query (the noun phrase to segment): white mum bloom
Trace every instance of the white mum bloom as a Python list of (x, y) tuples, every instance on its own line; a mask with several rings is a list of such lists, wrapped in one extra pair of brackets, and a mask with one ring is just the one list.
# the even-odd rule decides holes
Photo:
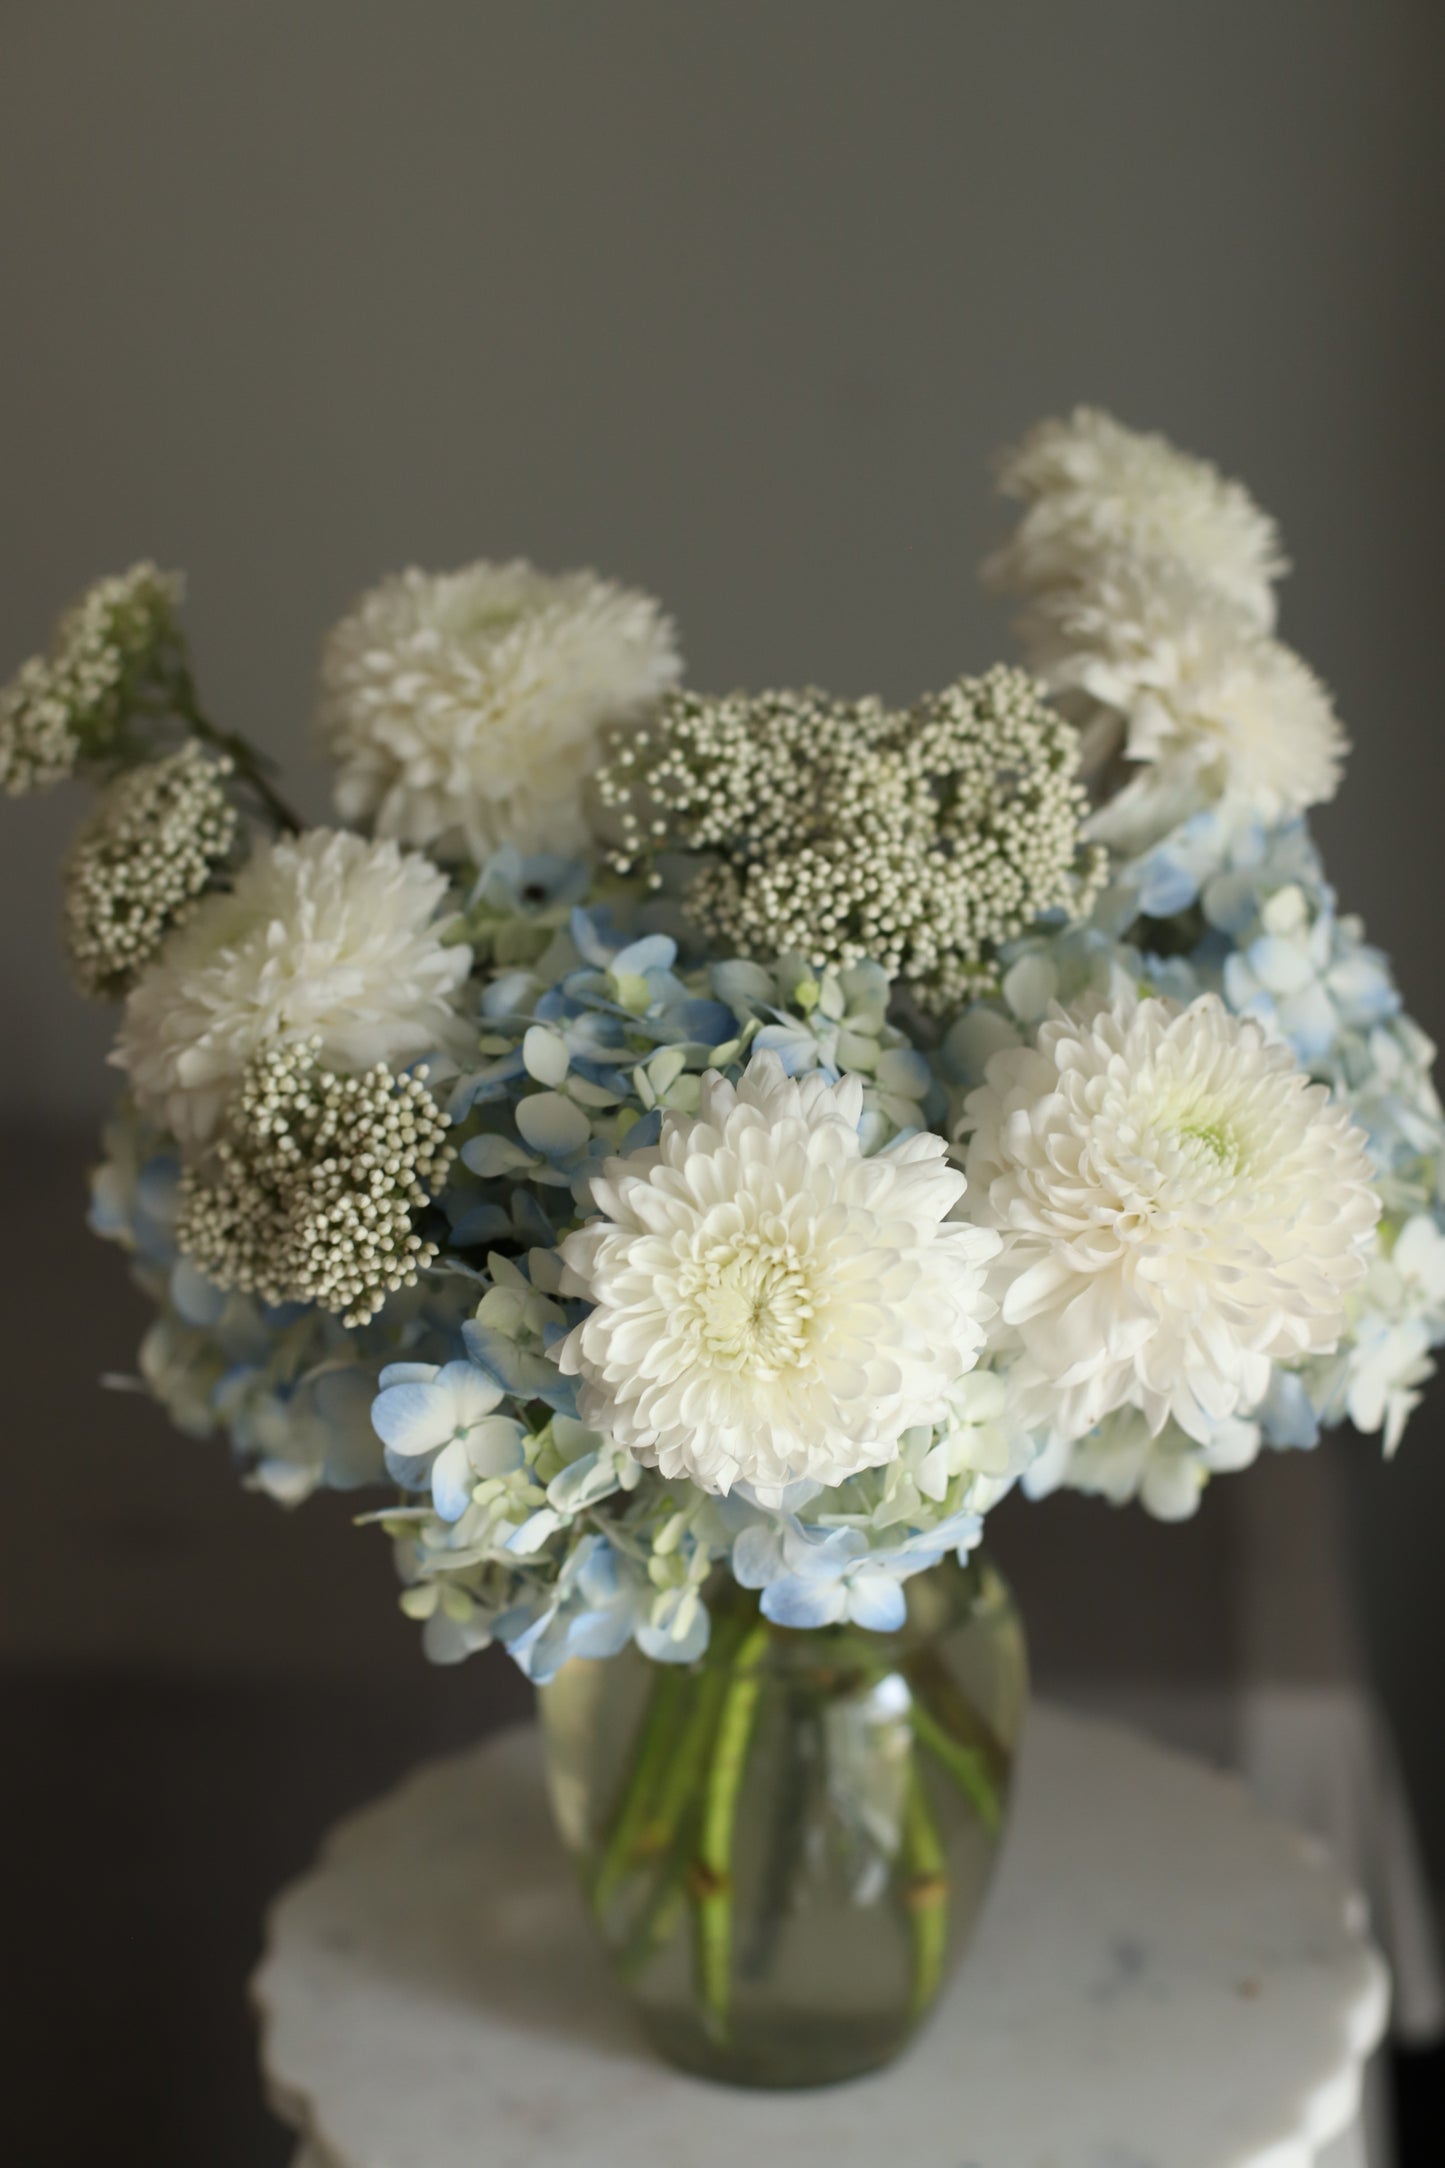
[(1095, 595), (1062, 607), (1035, 659), (1056, 692), (1080, 694), (1117, 719), (1127, 770), (1123, 789), (1094, 815), (1088, 834), (1123, 851), (1146, 848), (1183, 819), (1205, 807), (1222, 807), (1273, 824), (1335, 796), (1349, 744), (1326, 689), (1297, 654), (1279, 641), (1252, 633), (1235, 611), (1148, 566), (1121, 564), (1112, 570)]
[(138, 1105), (168, 1126), (185, 1146), (203, 1145), (214, 1135), (227, 1099), (253, 1055), (269, 1043), (317, 1040), (319, 1061), (332, 1070), (359, 1074), (379, 1062), (399, 1070), (431, 1052), (464, 1043), (465, 1029), (452, 1003), (470, 972), (469, 948), (444, 944), (435, 918), (447, 892), (447, 878), (422, 856), (345, 833), (318, 829), (256, 849), (229, 892), (205, 897), (141, 976), (127, 1000), (113, 1061), (128, 1073)]
[(1027, 506), (1016, 533), (984, 569), (992, 583), (1038, 602), (1091, 587), (1104, 563), (1127, 558), (1177, 573), (1236, 610), (1256, 632), (1271, 631), (1275, 620), (1274, 582), (1287, 568), (1275, 525), (1238, 482), (1225, 479), (1211, 464), (1177, 450), (1163, 435), (1130, 430), (1098, 410), (1080, 407), (1068, 418), (1042, 421), (1000, 462), (1000, 488)]
[(407, 570), (367, 592), (327, 639), (323, 655), (319, 725), (337, 767), (336, 802), (342, 816), (414, 845), (464, 849), (479, 861), (502, 844), (566, 854), (587, 844), (584, 785), (600, 759), (599, 734), (609, 725), (639, 721), (681, 674), (674, 629), (653, 599), (582, 572), (552, 577), (520, 561), (504, 564), (481, 562), (447, 576)]
[(714, 1072), (703, 1080), (699, 1115), (665, 1117), (658, 1147), (608, 1162), (592, 1191), (601, 1216), (566, 1238), (563, 1290), (594, 1305), (560, 1350), (562, 1370), (582, 1377), (582, 1418), (670, 1477), (687, 1477), (716, 1495), (744, 1482), (767, 1504), (793, 1479), (831, 1484), (894, 1458), (904, 1431), (948, 1418), (951, 1390), (976, 1360), (991, 1307), (981, 1281), (998, 1238), (948, 1217), (965, 1190), (941, 1137), (918, 1132), (867, 1158), (857, 1135), (864, 1093), (860, 1079), (790, 1081), (772, 1053), (758, 1053), (736, 1089)]
[(990, 1283), (1017, 1351), (1011, 1375), (1016, 1417), (1029, 1427), (1078, 1439), (1118, 1408), (1138, 1408), (1155, 1434), (1172, 1418), (1186, 1434), (1207, 1443), (1225, 1419), (1252, 1411), (1267, 1393), (1271, 1364), (1333, 1349), (1347, 1325), (1347, 1299), (1361, 1281), (1379, 1208), (1363, 1137), (1323, 1086), (1310, 1084), (1287, 1052), (1209, 995), (1181, 1010), (1156, 999), (1056, 1016), (1040, 1028), (1037, 1047), (1006, 1049), (990, 1059), (984, 1084), (966, 1101), (967, 1171), (972, 1212), (1003, 1238)]

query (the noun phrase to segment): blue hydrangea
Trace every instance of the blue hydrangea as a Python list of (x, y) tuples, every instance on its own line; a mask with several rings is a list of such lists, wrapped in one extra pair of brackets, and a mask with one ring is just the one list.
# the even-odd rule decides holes
[(776, 1624), (796, 1628), (812, 1628), (846, 1622), (887, 1633), (901, 1628), (906, 1618), (905, 1580), (953, 1553), (964, 1558), (982, 1533), (982, 1518), (977, 1512), (964, 1512), (875, 1548), (860, 1528), (811, 1526), (792, 1514), (759, 1519), (738, 1535), (731, 1554), (732, 1573), (741, 1586), (761, 1591), (761, 1612)]
[(174, 1153), (126, 1102), (106, 1132), (106, 1158), (92, 1178), (91, 1226), (130, 1253), (134, 1274), (157, 1310), (137, 1355), (141, 1379), (182, 1431), (201, 1438), (219, 1431), (227, 1437), (248, 1481), (289, 1505), (320, 1487), (355, 1489), (384, 1480), (383, 1447), (370, 1418), (378, 1380), (389, 1359), (406, 1353), (435, 1358), (461, 1352), (461, 1327), (476, 1298), (471, 1283), (438, 1279), (394, 1295), (370, 1326), (350, 1331), (329, 1313), (307, 1306), (268, 1307), (253, 1298), (218, 1288), (181, 1257), (174, 1242), (179, 1164)]

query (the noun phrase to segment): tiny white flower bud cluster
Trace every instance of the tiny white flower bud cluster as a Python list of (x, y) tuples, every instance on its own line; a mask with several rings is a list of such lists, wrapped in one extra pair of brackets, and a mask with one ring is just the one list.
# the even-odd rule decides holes
[(338, 1314), (348, 1327), (366, 1324), (391, 1292), (412, 1284), (438, 1251), (412, 1229), (412, 1211), (428, 1202), (444, 1182), (454, 1155), (444, 1136), (450, 1120), (425, 1087), (425, 1067), (401, 1077), (380, 1063), (363, 1075), (341, 1075), (321, 1067), (316, 1040), (268, 1046), (249, 1063), (213, 1155), (204, 1167), (188, 1169), (182, 1179), (177, 1241), (182, 1252), (215, 1284), (258, 1295), (267, 1303), (307, 1302)]
[(0, 694), (0, 789), (14, 796), (67, 779), (83, 759), (103, 758), (114, 749), (130, 704), (175, 634), (175, 613), (183, 590), (179, 576), (161, 573), (154, 564), (143, 561), (124, 574), (97, 581), (60, 617), (48, 655), (30, 658)]
[(225, 792), (224, 779), (233, 770), (230, 758), (210, 756), (196, 740), (176, 753), (123, 772), (108, 788), (93, 815), (76, 836), (65, 867), (65, 925), (68, 954), (77, 983), (85, 994), (102, 999), (121, 999), (172, 928), (183, 922), (235, 846), (240, 818)]
[(994, 983), (993, 952), (1050, 911), (1086, 914), (1104, 881), (1104, 853), (1080, 848), (1088, 798), (1078, 779), (1079, 737), (1025, 673), (1001, 666), (926, 697), (908, 712), (891, 712), (875, 699), (843, 703), (815, 690), (710, 699), (684, 692), (665, 700), (658, 720), (619, 743), (598, 777), (599, 799), (618, 825), (617, 869), (649, 868), (665, 849), (710, 855), (688, 889), (687, 908), (708, 936), (730, 953), (762, 958), (797, 952), (818, 969), (875, 959), (928, 1009), (945, 1011)]

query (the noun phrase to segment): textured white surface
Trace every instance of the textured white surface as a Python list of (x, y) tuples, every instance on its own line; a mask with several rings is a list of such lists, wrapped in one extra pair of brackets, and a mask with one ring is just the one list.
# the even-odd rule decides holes
[(928, 2032), (893, 2070), (848, 2086), (804, 2094), (749, 2094), (711, 2087), (672, 2072), (645, 2050), (595, 1948), (547, 1815), (536, 1734), (519, 1728), (468, 1755), (424, 1768), (399, 1791), (340, 1826), (317, 1869), (278, 1900), (255, 1992), (264, 2018), (264, 2062), (274, 2104), (335, 2168), (639, 2168), (733, 2168), (740, 2158), (825, 2168), (885, 2158), (917, 2168), (1305, 2168), (1347, 2162), (1363, 2062), (1379, 2039), (1388, 2000), (1383, 1968), (1364, 1936), (1360, 1905), (1310, 1841), (1264, 1816), (1234, 1782), (1112, 1727), (1040, 1707), (1031, 1716), (1007, 1858), (972, 1949)]

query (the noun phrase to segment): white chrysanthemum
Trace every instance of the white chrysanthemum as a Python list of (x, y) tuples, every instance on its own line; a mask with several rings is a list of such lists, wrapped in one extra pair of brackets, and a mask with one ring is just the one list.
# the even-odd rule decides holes
[(1096, 594), (1060, 609), (1047, 643), (1036, 642), (1035, 660), (1055, 692), (1081, 694), (1118, 719), (1124, 757), (1133, 767), (1122, 790), (1095, 814), (1088, 831), (1095, 839), (1125, 850), (1145, 848), (1193, 812), (1223, 804), (1271, 824), (1334, 797), (1349, 744), (1325, 687), (1291, 648), (1247, 629), (1235, 611), (1150, 567), (1122, 564), (1113, 568)]
[(984, 569), (992, 583), (1037, 602), (1092, 586), (1104, 562), (1129, 559), (1175, 572), (1237, 610), (1257, 632), (1269, 632), (1275, 621), (1274, 581), (1287, 569), (1275, 524), (1239, 483), (1225, 478), (1209, 463), (1179, 451), (1163, 435), (1132, 431), (1098, 410), (1080, 406), (1069, 418), (1042, 421), (1000, 462), (1000, 487), (1027, 506), (1016, 532)]
[(950, 1389), (975, 1362), (991, 1307), (981, 1283), (997, 1238), (947, 1217), (965, 1190), (940, 1137), (916, 1132), (869, 1159), (860, 1145), (861, 1080), (791, 1082), (772, 1053), (755, 1054), (736, 1090), (715, 1072), (704, 1079), (698, 1117), (666, 1116), (658, 1147), (610, 1161), (592, 1191), (602, 1216), (566, 1238), (563, 1290), (594, 1305), (560, 1350), (563, 1371), (582, 1376), (582, 1419), (663, 1472), (723, 1495), (738, 1481), (770, 1503), (792, 1479), (832, 1484), (894, 1458), (904, 1431), (948, 1417)]
[(1157, 1000), (1057, 1015), (1040, 1028), (1037, 1047), (998, 1052), (965, 1109), (970, 1210), (1003, 1238), (990, 1283), (1018, 1352), (1011, 1372), (1016, 1417), (1027, 1426), (1078, 1439), (1118, 1408), (1139, 1408), (1155, 1433), (1171, 1418), (1189, 1435), (1208, 1442), (1224, 1419), (1253, 1410), (1268, 1390), (1271, 1363), (1331, 1350), (1346, 1326), (1346, 1299), (1360, 1281), (1379, 1208), (1363, 1138), (1323, 1086), (1310, 1084), (1287, 1053), (1209, 995), (1181, 1010)]
[(440, 1048), (459, 1045), (465, 1032), (452, 1002), (471, 969), (465, 945), (445, 945), (435, 920), (447, 890), (446, 877), (421, 855), (340, 832), (318, 829), (256, 849), (230, 892), (206, 897), (138, 981), (126, 1003), (113, 1062), (128, 1072), (137, 1102), (190, 1147), (206, 1143), (216, 1130), (226, 1099), (254, 1054), (267, 1044), (315, 1039), (325, 1067), (360, 1074), (380, 1061), (397, 1070)]
[(638, 721), (681, 674), (674, 629), (653, 599), (583, 572), (551, 577), (520, 561), (506, 564), (481, 562), (447, 576), (408, 570), (370, 590), (328, 637), (323, 654), (319, 725), (337, 767), (336, 802), (344, 819), (371, 822), (377, 833), (425, 847), (464, 848), (479, 861), (502, 844), (561, 853), (582, 849), (588, 838), (583, 789), (599, 758), (598, 736), (608, 725)]

